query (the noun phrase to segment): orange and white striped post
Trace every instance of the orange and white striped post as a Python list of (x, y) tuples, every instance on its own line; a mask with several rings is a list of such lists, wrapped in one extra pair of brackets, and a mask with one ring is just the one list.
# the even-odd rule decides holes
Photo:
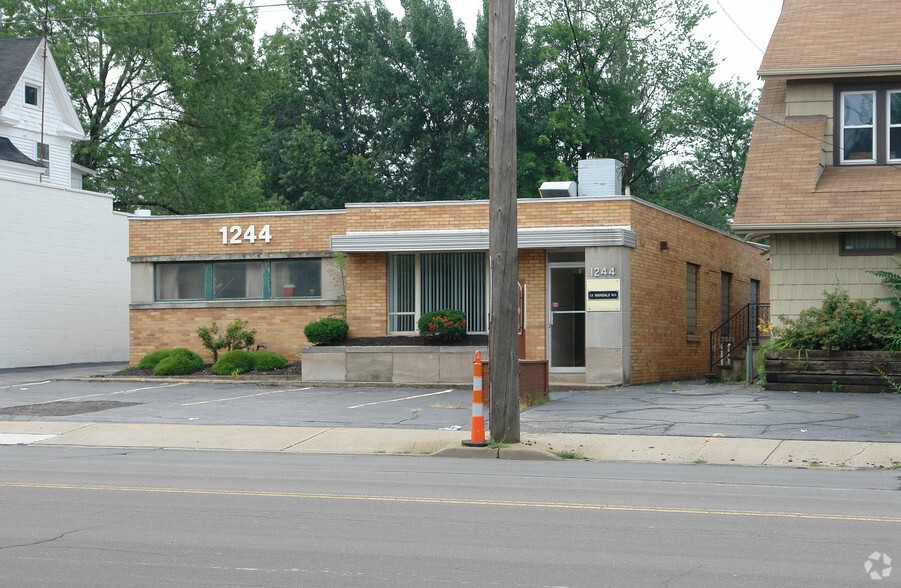
[(483, 410), (483, 389), (481, 352), (476, 350), (474, 364), (473, 387), (473, 409), (471, 431), (471, 441), (462, 441), (463, 446), (478, 447), (483, 447), (488, 445), (485, 439), (485, 434)]

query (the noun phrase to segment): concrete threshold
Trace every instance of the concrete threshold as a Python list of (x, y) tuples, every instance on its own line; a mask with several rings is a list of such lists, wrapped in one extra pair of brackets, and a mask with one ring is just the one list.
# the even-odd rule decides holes
[(389, 454), (432, 455), (445, 457), (519, 459), (576, 459), (619, 461), (847, 468), (901, 468), (901, 443), (822, 441), (799, 441), (739, 438), (582, 434), (523, 434), (521, 443), (499, 448), (469, 448), (461, 445), (470, 434), (466, 431), (438, 431), (414, 429), (336, 428), (259, 426), (51, 422), (0, 421), (0, 445), (18, 444), (155, 449), (184, 449), (331, 454)]

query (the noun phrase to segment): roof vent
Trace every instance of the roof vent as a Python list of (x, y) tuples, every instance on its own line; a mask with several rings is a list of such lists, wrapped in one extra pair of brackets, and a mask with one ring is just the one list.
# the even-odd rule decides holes
[(543, 198), (560, 197), (577, 197), (577, 186), (575, 182), (558, 181), (556, 182), (546, 182), (542, 183), (539, 189), (540, 196)]
[(618, 196), (622, 195), (623, 164), (617, 159), (588, 159), (578, 161), (578, 197), (595, 197)]

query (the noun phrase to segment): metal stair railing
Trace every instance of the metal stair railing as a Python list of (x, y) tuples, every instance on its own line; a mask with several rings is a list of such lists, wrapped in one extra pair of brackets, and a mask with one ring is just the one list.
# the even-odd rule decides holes
[(729, 363), (729, 357), (743, 350), (749, 343), (756, 346), (761, 338), (760, 325), (769, 323), (769, 303), (749, 303), (735, 313), (716, 329), (710, 332), (710, 372), (713, 373), (718, 365), (725, 365)]

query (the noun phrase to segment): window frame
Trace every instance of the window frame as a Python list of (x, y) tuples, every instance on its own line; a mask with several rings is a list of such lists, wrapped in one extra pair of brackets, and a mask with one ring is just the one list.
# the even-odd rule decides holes
[[(872, 166), (901, 163), (901, 157), (889, 160), (891, 133), (891, 117), (889, 96), (894, 93), (901, 93), (901, 81), (894, 82), (837, 84), (834, 86), (833, 109), (834, 130), (833, 135), (833, 165), (837, 167), (858, 166)], [(844, 95), (849, 94), (858, 94), (867, 92), (874, 93), (873, 150), (874, 157), (870, 160), (844, 160)], [(901, 128), (900, 122), (895, 128)]]
[[(430, 255), (465, 254), (480, 254), (482, 258), (483, 270), (482, 274), (484, 298), (482, 304), (484, 311), (484, 316), (480, 317), (486, 329), (475, 331), (468, 330), (474, 321), (467, 314), (467, 332), (473, 334), (487, 334), (489, 321), (490, 290), (490, 271), (487, 253), (483, 251), (450, 251), (448, 252), (389, 253), (386, 260), (386, 311), (385, 315), (387, 320), (386, 333), (392, 336), (417, 334), (417, 324), (423, 313), (423, 298), (428, 295), (423, 292), (423, 273), (422, 257)], [(393, 282), (392, 263), (391, 258), (404, 256), (413, 256), (413, 309), (396, 307), (392, 300), (392, 295), (396, 296), (400, 289)], [(412, 316), (413, 331), (391, 331), (392, 319), (399, 323), (399, 317)], [(406, 294), (410, 294), (408, 285)], [(467, 311), (462, 308), (458, 310)]]
[(699, 332), (698, 305), (700, 273), (700, 265), (689, 262), (686, 262), (686, 335), (687, 341), (694, 342), (702, 341)]
[[(877, 256), (884, 255), (889, 256), (897, 254), (901, 249), (901, 243), (899, 243), (899, 237), (895, 234), (895, 248), (855, 249), (846, 249), (846, 238), (847, 234), (865, 233), (862, 231), (860, 232), (843, 232), (839, 234), (839, 254), (841, 257), (848, 256)], [(878, 233), (890, 233), (890, 231), (875, 231)]]
[[(41, 99), (42, 97), (41, 86), (29, 83), (25, 83), (23, 91), (23, 102), (27, 107), (36, 108), (41, 108)], [(34, 89), (35, 101), (34, 103), (28, 101), (29, 89)]]
[[(878, 109), (878, 102), (879, 96), (877, 90), (846, 90), (840, 92), (839, 107), (841, 115), (839, 129), (840, 134), (839, 139), (839, 158), (842, 165), (862, 165), (873, 164), (878, 161), (878, 128), (879, 124)], [(864, 95), (868, 94), (872, 96), (872, 109), (871, 114), (872, 122), (867, 125), (849, 125), (845, 123), (845, 100), (846, 96), (855, 95)], [(870, 129), (872, 133), (870, 145), (873, 157), (869, 159), (845, 159), (845, 131), (849, 129), (855, 130), (866, 129)]]
[[(199, 261), (187, 261), (179, 262), (175, 261), (157, 262), (153, 263), (153, 298), (155, 303), (172, 303), (221, 302), (266, 301), (323, 300), (323, 257), (302, 257), (301, 258), (269, 259), (249, 259), (245, 260), (235, 259), (223, 259)], [(305, 261), (318, 262), (319, 281), (317, 294), (310, 296), (278, 296), (272, 294), (272, 263), (291, 261)], [(214, 268), (217, 265), (234, 264), (237, 263), (254, 264), (258, 263), (262, 264), (262, 280), (261, 297), (217, 297), (214, 288)], [(160, 298), (159, 293), (159, 268), (163, 266), (184, 265), (197, 265), (203, 267), (204, 282), (203, 286), (204, 298)]]

